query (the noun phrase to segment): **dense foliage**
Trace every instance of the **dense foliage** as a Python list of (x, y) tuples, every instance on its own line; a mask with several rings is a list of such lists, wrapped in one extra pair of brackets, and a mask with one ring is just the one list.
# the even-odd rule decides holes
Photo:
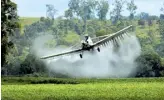
[(13, 45), (12, 41), (9, 40), (9, 36), (13, 35), (15, 30), (17, 29), (15, 28), (19, 28), (18, 20), (17, 11), (17, 5), (9, 0), (2, 0), (1, 3), (1, 42), (2, 54), (1, 58), (2, 56), (1, 63), (2, 61), (2, 66), (5, 66), (6, 62), (7, 64), (6, 58), (6, 54), (8, 54), (9, 48), (13, 47)]
[[(128, 3), (123, 0), (115, 0), (114, 4), (114, 9), (110, 13), (110, 19), (107, 19), (108, 11), (109, 13), (110, 6), (107, 0), (94, 0), (96, 1), (88, 0), (70, 0), (68, 4), (69, 8), (65, 11), (64, 16), (60, 16), (56, 18), (53, 18), (57, 11), (54, 6), (50, 4), (46, 5), (47, 9), (47, 17), (43, 17), (35, 19), (25, 18), (20, 18), (20, 22), (16, 13), (17, 6), (13, 3), (8, 0), (2, 0), (2, 10), (1, 17), (2, 21), (1, 24), (2, 32), (1, 30), (2, 38), (1, 44), (2, 52), (2, 64), (3, 66), (1, 71), (3, 75), (26, 75), (32, 76), (49, 75), (48, 70), (43, 62), (38, 58), (35, 55), (36, 52), (33, 51), (32, 46), (33, 40), (39, 36), (46, 35), (51, 35), (52, 37), (45, 45), (50, 48), (55, 48), (60, 45), (65, 46), (70, 46), (79, 41), (82, 35), (86, 33), (92, 37), (104, 35), (113, 33), (131, 24), (135, 26), (134, 30), (141, 44), (142, 48), (142, 54), (137, 59), (138, 64), (137, 77), (154, 77), (164, 76), (164, 30), (164, 26), (163, 11), (160, 17), (156, 16), (152, 16), (145, 12), (141, 12), (141, 13), (135, 16), (137, 7), (135, 4), (134, 0), (132, 0)], [(128, 8), (126, 8), (129, 12), (129, 16), (125, 16), (121, 15), (121, 13), (125, 7), (126, 3)], [(54, 76), (59, 77), (68, 77), (57, 73), (53, 73)], [(14, 48), (7, 49), (12, 46)], [(17, 28), (20, 29), (13, 30)], [(18, 25), (21, 24), (21, 27)], [(28, 20), (27, 22), (24, 20)], [(12, 34), (12, 36), (9, 35)]]

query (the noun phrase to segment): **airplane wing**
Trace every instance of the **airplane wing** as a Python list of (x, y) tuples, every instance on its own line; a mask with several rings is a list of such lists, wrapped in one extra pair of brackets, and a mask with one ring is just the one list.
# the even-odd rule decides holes
[[(116, 37), (123, 36), (121, 35), (125, 33), (122, 33), (133, 26), (131, 25), (113, 34), (103, 36), (97, 37), (102, 39), (92, 44), (94, 45), (91, 46), (96, 46), (94, 47), (102, 45), (111, 40), (114, 40)], [(67, 52), (62, 53), (49, 56), (43, 57), (40, 59), (46, 59), (50, 58), (64, 55), (69, 54), (75, 53), (83, 51), (82, 49), (78, 49), (74, 50)]]
[(93, 46), (99, 46), (104, 44), (112, 40), (114, 40), (118, 37), (122, 37), (123, 34), (125, 34), (125, 31), (133, 26), (131, 25), (113, 34), (102, 36), (104, 38), (102, 39), (101, 40), (94, 43)]
[(76, 53), (82, 51), (82, 49), (76, 49), (78, 50), (74, 50), (62, 53), (49, 56), (43, 57), (40, 59), (46, 59), (54, 57), (60, 56), (68, 54)]
[(99, 36), (97, 37), (91, 38), (93, 42), (93, 43), (97, 43), (96, 42), (101, 40), (111, 35), (112, 34), (108, 34), (108, 35)]

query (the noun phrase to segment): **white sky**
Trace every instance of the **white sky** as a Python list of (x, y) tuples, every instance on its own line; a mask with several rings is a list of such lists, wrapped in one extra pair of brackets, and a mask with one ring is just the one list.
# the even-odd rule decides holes
[[(69, 0), (11, 0), (13, 1), (17, 4), (18, 8), (18, 15), (22, 17), (37, 17), (46, 16), (46, 6), (44, 5), (48, 4), (51, 4), (55, 6), (55, 7), (58, 11), (56, 16), (63, 15), (65, 10), (68, 8), (68, 4)], [(137, 13), (144, 12), (146, 12), (150, 14), (151, 15), (155, 15), (159, 16), (161, 12), (160, 11), (160, 7), (161, 9), (163, 2), (164, 4), (164, 0), (134, 0), (136, 5), (137, 5), (138, 9), (137, 8)], [(115, 1), (113, 0), (108, 0), (110, 5), (110, 10), (112, 10), (112, 8), (113, 8), (111, 4)], [(122, 14), (126, 16), (129, 15), (128, 11), (124, 11)], [(126, 7), (123, 9), (126, 10)], [(129, 1), (131, 0), (126, 0)], [(109, 17), (109, 14), (108, 15)]]

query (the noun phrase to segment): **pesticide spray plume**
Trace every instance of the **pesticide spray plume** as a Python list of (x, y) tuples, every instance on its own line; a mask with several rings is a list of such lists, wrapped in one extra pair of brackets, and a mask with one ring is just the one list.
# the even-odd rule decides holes
[[(84, 78), (118, 78), (131, 77), (136, 74), (135, 73), (137, 66), (135, 61), (138, 56), (140, 55), (141, 49), (139, 42), (134, 33), (125, 33), (128, 35), (123, 35), (119, 37), (115, 38), (115, 40), (109, 41), (99, 46), (101, 51), (99, 52), (98, 53), (96, 49), (94, 53), (87, 51), (83, 53), (83, 57), (82, 60), (79, 56), (79, 53), (75, 54), (66, 55), (66, 56), (57, 57), (54, 59), (43, 60), (46, 63), (47, 67), (51, 72), (65, 74), (63, 75), (68, 75), (69, 77)], [(43, 48), (44, 40), (46, 41), (48, 39), (46, 35), (42, 37), (42, 43), (38, 41), (40, 37), (34, 41), (34, 50), (38, 52), (37, 53), (36, 55), (40, 57), (44, 55), (45, 56), (59, 53), (64, 52), (62, 48), (55, 48), (54, 50), (50, 50), (46, 48)], [(68, 49), (64, 48), (65, 51), (68, 51)], [(37, 45), (39, 42), (40, 46)]]

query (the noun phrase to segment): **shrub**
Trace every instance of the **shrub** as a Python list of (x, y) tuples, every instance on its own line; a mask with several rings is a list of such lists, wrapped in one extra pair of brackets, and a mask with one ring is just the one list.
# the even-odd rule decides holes
[(155, 52), (151, 52), (145, 51), (147, 52), (143, 52), (137, 59), (138, 65), (138, 71), (136, 76), (139, 77), (151, 77), (156, 76), (154, 77), (159, 77), (161, 76), (160, 71), (164, 71), (162, 69), (162, 65), (160, 56)]
[(48, 80), (33, 80), (32, 79), (31, 84), (46, 84), (50, 83), (57, 84), (78, 84), (78, 82), (72, 81), (62, 80), (50, 79)]
[(106, 31), (103, 29), (100, 30), (96, 32), (96, 36), (101, 36), (106, 35)]
[(145, 21), (143, 20), (138, 20), (138, 25), (145, 25)]

